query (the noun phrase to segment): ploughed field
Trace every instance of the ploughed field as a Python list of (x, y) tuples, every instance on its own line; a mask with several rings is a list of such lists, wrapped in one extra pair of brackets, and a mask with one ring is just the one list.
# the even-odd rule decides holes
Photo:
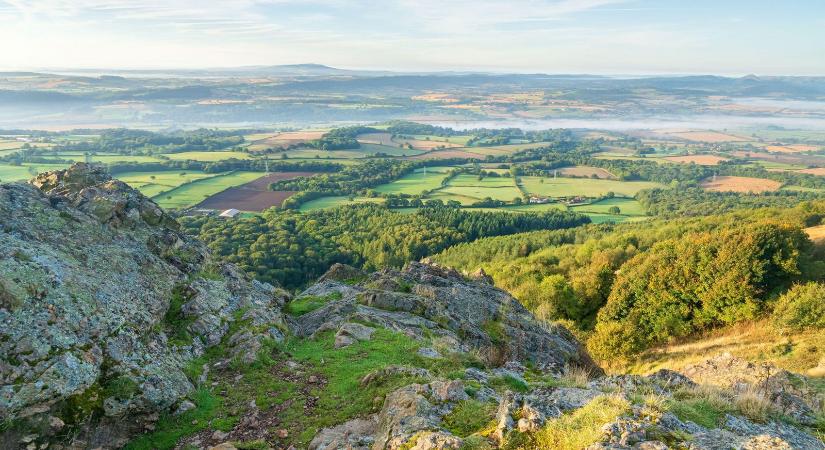
[(277, 181), (301, 177), (309, 177), (317, 174), (313, 172), (279, 172), (266, 175), (239, 186), (229, 188), (209, 197), (198, 204), (199, 208), (222, 210), (231, 209), (237, 209), (243, 211), (261, 211), (273, 207), (280, 207), (285, 200), (295, 194), (295, 191), (273, 191), (268, 188), (270, 184)]

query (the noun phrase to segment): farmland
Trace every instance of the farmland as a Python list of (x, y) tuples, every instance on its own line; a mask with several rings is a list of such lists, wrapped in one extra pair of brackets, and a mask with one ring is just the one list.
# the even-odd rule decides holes
[(612, 191), (616, 196), (632, 197), (642, 190), (663, 187), (661, 184), (643, 181), (633, 181), (629, 182), (614, 180), (567, 178), (546, 178), (531, 176), (523, 176), (521, 180), (523, 188), (530, 194), (554, 198), (582, 196), (587, 197), (601, 197)]
[(179, 209), (193, 206), (201, 202), (207, 198), (228, 188), (240, 185), (255, 180), (263, 175), (259, 172), (231, 172), (198, 179), (191, 182), (182, 184), (177, 187), (162, 194), (154, 196), (153, 198), (161, 207), (168, 208)]
[(422, 191), (430, 191), (442, 187), (442, 181), (448, 176), (444, 173), (428, 170), (418, 169), (413, 173), (391, 183), (376, 187), (375, 191), (382, 193), (403, 194), (417, 195), (422, 193)]
[(706, 165), (713, 166), (717, 165), (721, 162), (729, 160), (726, 158), (714, 155), (707, 155), (703, 154), (701, 155), (673, 156), (664, 158), (666, 161), (682, 163), (693, 163), (701, 165)]
[(777, 191), (783, 184), (773, 180), (748, 177), (726, 176), (719, 176), (714, 179), (706, 180), (700, 185), (705, 189), (711, 191), (722, 192), (759, 193)]

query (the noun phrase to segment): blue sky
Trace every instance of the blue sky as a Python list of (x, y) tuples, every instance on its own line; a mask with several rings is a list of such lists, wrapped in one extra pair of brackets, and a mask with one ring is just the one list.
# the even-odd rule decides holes
[(676, 73), (825, 75), (825, 0), (784, 1), (750, 0), (683, 1), (615, 0), (379, 0), (375, 1), (347, 0), (30, 0), (0, 0), (0, 42), (4, 43), (0, 59), (1, 69), (24, 69), (66, 67), (99, 68), (185, 68), (307, 63), (317, 63), (346, 68), (406, 70), (486, 70), (504, 72), (632, 74)]

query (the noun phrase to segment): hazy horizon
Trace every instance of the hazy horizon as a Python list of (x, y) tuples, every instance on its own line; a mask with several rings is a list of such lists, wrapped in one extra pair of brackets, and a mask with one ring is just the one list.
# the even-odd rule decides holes
[(477, 72), (618, 75), (681, 75), (710, 74), (727, 76), (758, 75), (825, 75), (825, 4), (807, 0), (780, 4), (766, 1), (694, 2), (688, 7), (676, 1), (624, 0), (519, 0), (508, 2), (454, 0), (449, 2), (398, 0), (384, 2), (378, 8), (366, 1), (319, 0), (239, 0), (231, 2), (183, 0), (170, 4), (157, 0), (40, 0), (36, 1), (0, 0), (1, 40), (7, 44), (0, 70), (184, 70), (316, 63), (344, 69), (416, 72), (458, 71)]

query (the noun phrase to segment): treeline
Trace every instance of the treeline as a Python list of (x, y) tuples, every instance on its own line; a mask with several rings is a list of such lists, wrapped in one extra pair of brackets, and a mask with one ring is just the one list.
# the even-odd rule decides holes
[(695, 187), (686, 187), (679, 189), (654, 189), (640, 191), (635, 198), (643, 205), (649, 214), (662, 217), (695, 216), (706, 216), (722, 214), (739, 209), (751, 209), (769, 207), (790, 207), (803, 202), (823, 199), (825, 194), (816, 192), (783, 190), (758, 194), (753, 194), (730, 192), (714, 192)]
[[(390, 182), (411, 172), (423, 163), (418, 162), (384, 159), (367, 160), (361, 164), (343, 167), (339, 172), (312, 177), (278, 181), (271, 185), (271, 190), (302, 191), (316, 193), (320, 195), (353, 195), (363, 193), (367, 189)], [(301, 204), (285, 203), (285, 207), (295, 207)]]
[(335, 172), (340, 170), (345, 166), (335, 163), (321, 160), (313, 161), (267, 161), (259, 159), (248, 159), (244, 160), (232, 158), (218, 161), (171, 160), (152, 163), (141, 163), (123, 162), (111, 163), (106, 165), (111, 173), (119, 173), (137, 171), (182, 170), (198, 170), (210, 173), (216, 173), (239, 170), (241, 171), (264, 172), (268, 169), (271, 172)]
[(591, 225), (575, 229), (526, 233), (483, 239), (467, 244), (456, 245), (433, 257), (437, 262), (467, 270), (482, 268), (495, 279), (496, 285), (509, 291), (541, 319), (562, 321), (587, 335), (589, 349), (602, 359), (615, 359), (636, 354), (648, 348), (691, 333), (770, 314), (776, 301), (793, 283), (821, 281), (825, 273), (822, 252), (813, 246), (801, 228), (821, 224), (825, 215), (825, 202), (804, 202), (793, 209), (770, 208), (738, 211), (724, 215), (620, 225)]
[(337, 262), (350, 264), (372, 270), (384, 267), (398, 267), (409, 261), (418, 260), (427, 255), (437, 253), (450, 246), (484, 237), (501, 235), (541, 229), (557, 229), (575, 227), (590, 222), (587, 216), (569, 212), (553, 211), (520, 214), (467, 212), (454, 208), (433, 207), (423, 208), (412, 214), (399, 214), (377, 205), (359, 205), (347, 208), (337, 208), (306, 213), (273, 210), (252, 218), (229, 221), (216, 218), (196, 217), (182, 217), (180, 221), (188, 232), (201, 238), (215, 252), (260, 280), (279, 284), (287, 288), (297, 288), (315, 279), (326, 271), (330, 265)]
[(143, 130), (129, 129), (107, 129), (99, 132), (99, 138), (94, 140), (64, 143), (54, 148), (58, 150), (89, 152), (107, 152), (132, 155), (141, 154), (172, 153), (188, 151), (212, 151), (221, 150), (237, 146), (244, 142), (244, 130), (223, 130), (203, 129), (165, 133), (161, 133)]

